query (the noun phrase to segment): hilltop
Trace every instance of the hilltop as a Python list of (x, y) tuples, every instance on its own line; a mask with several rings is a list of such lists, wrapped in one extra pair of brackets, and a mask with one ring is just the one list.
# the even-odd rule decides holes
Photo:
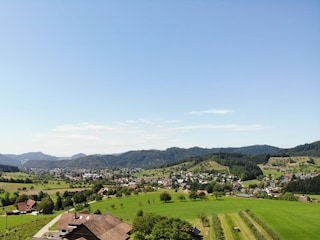
[(174, 148), (169, 148), (163, 151), (159, 150), (150, 150), (130, 151), (122, 154), (112, 155), (91, 155), (70, 160), (50, 161), (44, 161), (30, 160), (23, 164), (23, 167), (29, 168), (33, 168), (35, 167), (48, 169), (57, 168), (121, 168), (126, 167), (131, 168), (135, 167), (142, 168), (155, 168), (166, 164), (170, 164), (182, 159), (198, 156), (204, 156), (210, 154), (224, 152), (231, 153), (254, 154), (271, 154), (279, 151), (279, 148), (265, 145), (257, 145), (238, 148), (213, 148), (211, 149), (195, 147), (186, 149), (173, 147)]
[(44, 154), (40, 152), (17, 155), (12, 154), (0, 155), (0, 164), (17, 166), (27, 168), (41, 168), (45, 169), (62, 168), (123, 168), (125, 167), (132, 168), (136, 167), (141, 168), (155, 168), (174, 163), (179, 160), (187, 159), (191, 157), (199, 157), (219, 153), (239, 153), (245, 155), (251, 155), (268, 154), (272, 156), (320, 156), (320, 140), (314, 143), (301, 145), (288, 149), (282, 149), (277, 147), (266, 145), (257, 145), (235, 148), (205, 148), (195, 147), (186, 149), (174, 147), (163, 150), (146, 150), (130, 151), (120, 154), (93, 155), (77, 154), (71, 157), (61, 158)]

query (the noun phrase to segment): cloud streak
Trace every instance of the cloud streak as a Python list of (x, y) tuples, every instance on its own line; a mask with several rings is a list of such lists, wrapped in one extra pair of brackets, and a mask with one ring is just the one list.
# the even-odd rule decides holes
[(192, 111), (188, 113), (192, 115), (197, 115), (210, 114), (223, 115), (231, 113), (235, 112), (233, 111), (235, 110), (225, 109), (208, 109), (210, 110), (196, 111)]
[[(267, 129), (262, 124), (214, 124), (210, 123), (204, 124), (185, 124), (184, 121), (176, 120), (168, 120), (164, 119), (152, 120), (141, 118), (140, 119), (109, 123), (110, 124), (99, 124), (87, 122), (83, 122), (72, 124), (59, 125), (42, 133), (34, 135), (33, 142), (43, 146), (43, 150), (48, 147), (57, 149), (57, 151), (64, 148), (73, 153), (79, 152), (96, 153), (107, 152), (111, 153), (142, 149), (163, 149), (174, 146), (183, 147), (202, 145), (206, 145), (212, 135), (218, 136), (227, 132), (253, 132)], [(194, 138), (195, 134), (200, 136), (200, 138)], [(233, 134), (238, 137), (242, 134)]]
[(180, 131), (180, 130), (184, 131), (188, 130), (207, 129), (218, 129), (236, 131), (256, 131), (265, 129), (266, 128), (259, 124), (244, 125), (234, 124), (203, 124), (201, 125), (188, 125), (171, 128), (169, 128), (166, 130), (173, 131)]

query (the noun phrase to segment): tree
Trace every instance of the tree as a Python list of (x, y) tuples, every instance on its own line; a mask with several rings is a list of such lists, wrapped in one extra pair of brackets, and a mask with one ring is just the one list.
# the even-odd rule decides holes
[(160, 200), (166, 202), (164, 203), (171, 201), (172, 198), (171, 195), (167, 192), (166, 191), (160, 194)]
[(81, 203), (86, 202), (87, 198), (84, 192), (77, 192), (73, 197), (73, 201), (76, 203)]
[(23, 195), (19, 195), (16, 199), (15, 204), (16, 207), (17, 205), (17, 203), (22, 202), (24, 202), (28, 200), (29, 199), (27, 195), (25, 194), (21, 194)]
[(46, 197), (42, 199), (41, 202), (38, 203), (37, 206), (38, 211), (43, 213), (44, 214), (52, 214), (54, 209), (54, 203), (50, 197)]
[(61, 211), (63, 204), (62, 203), (62, 199), (59, 195), (57, 198), (57, 200), (55, 204), (55, 210), (59, 211), (60, 209)]
[(297, 201), (297, 199), (294, 195), (294, 194), (290, 192), (285, 192), (287, 193), (282, 194), (280, 198), (282, 200), (293, 201)]
[(73, 207), (73, 201), (71, 197), (69, 196), (65, 198), (63, 202), (63, 208), (69, 207)]
[(158, 239), (179, 240), (192, 240), (193, 238), (191, 234), (193, 229), (191, 224), (186, 221), (176, 218), (165, 218), (154, 225), (151, 235), (152, 235), (153, 239)]
[(41, 190), (38, 194), (38, 200), (41, 201), (45, 196), (46, 198), (46, 194), (42, 191)]
[(99, 182), (95, 183), (92, 187), (92, 191), (95, 193), (99, 193), (98, 192), (102, 187), (103, 189), (103, 186), (101, 182)]
[(194, 191), (191, 191), (189, 194), (189, 198), (192, 200), (194, 200), (198, 198), (198, 194)]
[(153, 228), (156, 223), (162, 219), (167, 218), (153, 213), (145, 213), (141, 216), (136, 216), (134, 220), (133, 219), (133, 223), (132, 228), (134, 233), (139, 232), (146, 236), (150, 234), (151, 234)]
[(218, 197), (221, 197), (222, 196), (221, 192), (215, 191), (214, 190), (213, 194), (215, 197), (217, 201)]
[(198, 195), (198, 198), (202, 200), (208, 200), (208, 199), (205, 193), (204, 192), (200, 192)]
[(180, 194), (177, 198), (178, 200), (183, 201), (186, 199), (184, 195), (182, 194)]

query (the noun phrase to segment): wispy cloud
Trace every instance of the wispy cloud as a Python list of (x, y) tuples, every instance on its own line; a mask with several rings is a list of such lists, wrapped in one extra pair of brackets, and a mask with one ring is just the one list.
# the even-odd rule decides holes
[(266, 128), (259, 124), (244, 125), (234, 124), (204, 124), (200, 125), (188, 125), (170, 128), (166, 129), (169, 131), (177, 131), (181, 130), (183, 131), (188, 130), (207, 129), (219, 129), (235, 131), (256, 131), (265, 129)]
[(167, 124), (172, 124), (179, 123), (182, 121), (178, 120), (167, 120), (162, 123)]
[(163, 149), (174, 146), (186, 146), (203, 145), (207, 144), (204, 139), (208, 137), (198, 138), (194, 138), (195, 133), (200, 135), (209, 133), (213, 133), (217, 136), (225, 133), (222, 131), (237, 132), (244, 132), (266, 130), (265, 126), (258, 124), (187, 124), (179, 120), (154, 119), (150, 120), (145, 118), (138, 118), (125, 121), (102, 124), (84, 122), (60, 125), (39, 134), (34, 134), (33, 142), (43, 146), (43, 150), (47, 147), (54, 148), (58, 151), (64, 148), (71, 152), (89, 152), (94, 153), (106, 151), (113, 152), (119, 152), (137, 149)]
[(222, 115), (232, 113), (234, 112), (234, 110), (226, 109), (208, 109), (210, 110), (194, 111), (189, 112), (189, 114), (194, 115), (212, 114)]
[(83, 123), (69, 124), (68, 124), (57, 126), (56, 127), (52, 129), (52, 131), (57, 132), (69, 132), (82, 131), (86, 131), (91, 130), (89, 131), (102, 130), (111, 130), (112, 128), (112, 127), (104, 125), (92, 124), (94, 123), (81, 122)]

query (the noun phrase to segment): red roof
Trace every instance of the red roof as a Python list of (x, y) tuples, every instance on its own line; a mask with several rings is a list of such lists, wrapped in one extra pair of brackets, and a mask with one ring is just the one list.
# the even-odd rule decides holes
[(21, 212), (27, 212), (33, 210), (34, 206), (35, 208), (36, 201), (35, 201), (31, 199), (26, 200), (28, 201), (22, 202), (17, 203), (17, 209)]
[(129, 235), (132, 228), (130, 225), (124, 222), (110, 214), (106, 213), (108, 214), (98, 215), (90, 220), (83, 223), (76, 228), (65, 236), (64, 237), (68, 239), (75, 239), (80, 240), (84, 232), (90, 233), (90, 239), (111, 240), (125, 240), (129, 239), (130, 235)]
[(100, 215), (95, 214), (79, 213), (63, 213), (58, 223), (57, 228), (60, 230), (66, 230), (71, 231), (76, 227), (90, 220), (99, 216)]

